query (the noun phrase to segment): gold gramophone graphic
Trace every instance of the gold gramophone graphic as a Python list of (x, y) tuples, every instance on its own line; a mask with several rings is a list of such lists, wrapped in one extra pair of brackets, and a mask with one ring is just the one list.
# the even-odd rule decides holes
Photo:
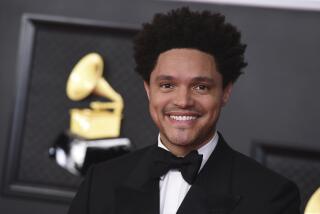
[(72, 108), (70, 111), (70, 127), (69, 131), (65, 132), (58, 137), (53, 147), (49, 148), (49, 153), (50, 157), (54, 158), (58, 164), (73, 174), (84, 174), (90, 165), (94, 163), (113, 158), (128, 152), (131, 150), (131, 144), (129, 138), (119, 138), (120, 134), (122, 115), (124, 104), (121, 95), (115, 91), (103, 77), (103, 68), (104, 66), (102, 57), (96, 53), (89, 53), (82, 58), (74, 67), (71, 72), (67, 81), (66, 92), (68, 98), (74, 101), (80, 101), (92, 94), (104, 97), (110, 101), (94, 101), (90, 103), (90, 108)]
[(309, 200), (307, 204), (305, 209), (304, 214), (320, 214), (320, 186), (313, 194)]
[(121, 118), (122, 120), (123, 100), (121, 95), (116, 92), (102, 76), (103, 72), (103, 59), (99, 54), (91, 53), (84, 57), (76, 64), (69, 77), (66, 90), (67, 95), (71, 100), (76, 101), (82, 100), (92, 93), (102, 96), (111, 100), (111, 102), (105, 102), (95, 101), (90, 104), (91, 109), (71, 109), (70, 113), (71, 117), (70, 124), (70, 132), (87, 139), (110, 138), (118, 137), (120, 134)]

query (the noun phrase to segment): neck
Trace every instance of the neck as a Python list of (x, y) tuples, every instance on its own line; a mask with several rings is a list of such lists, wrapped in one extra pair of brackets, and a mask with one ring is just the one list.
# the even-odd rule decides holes
[(185, 146), (175, 145), (163, 143), (163, 144), (171, 153), (177, 157), (182, 157), (186, 156), (189, 153), (194, 150), (197, 150), (193, 147), (189, 146)]
[(183, 157), (190, 153), (191, 151), (196, 150), (197, 150), (209, 142), (213, 137), (215, 132), (213, 132), (213, 134), (205, 139), (206, 140), (202, 140), (201, 143), (197, 142), (188, 144), (186, 145), (182, 144), (182, 145), (170, 142), (164, 137), (160, 134), (160, 140), (163, 145), (174, 155), (178, 157)]

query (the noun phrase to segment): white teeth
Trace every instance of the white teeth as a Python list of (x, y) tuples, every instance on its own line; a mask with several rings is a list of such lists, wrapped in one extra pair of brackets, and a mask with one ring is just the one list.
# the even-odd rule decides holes
[(178, 121), (187, 121), (194, 120), (198, 117), (194, 116), (178, 116), (170, 115), (170, 118)]

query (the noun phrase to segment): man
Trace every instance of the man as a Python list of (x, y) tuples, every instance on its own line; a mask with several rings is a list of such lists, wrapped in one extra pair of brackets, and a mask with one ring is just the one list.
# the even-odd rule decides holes
[(239, 31), (233, 26), (225, 22), (224, 16), (206, 11), (202, 12), (193, 12), (186, 8), (180, 8), (165, 14), (157, 14), (150, 24), (145, 24), (135, 40), (135, 58), (137, 65), (136, 70), (143, 77), (145, 89), (148, 96), (150, 113), (160, 132), (157, 144), (108, 162), (99, 164), (91, 169), (74, 200), (69, 211), (70, 214), (111, 214), (115, 213), (156, 214), (171, 214), (175, 213), (186, 214), (228, 213), (239, 214), (299, 214), (299, 194), (297, 188), (293, 183), (263, 167), (254, 161), (230, 148), (215, 128), (222, 108), (227, 102), (230, 96), (233, 84), (241, 73), (241, 69), (245, 67), (244, 57), (245, 45), (241, 43)]

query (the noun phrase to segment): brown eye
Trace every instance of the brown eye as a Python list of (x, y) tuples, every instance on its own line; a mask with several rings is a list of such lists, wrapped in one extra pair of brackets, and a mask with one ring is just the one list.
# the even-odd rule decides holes
[(208, 90), (208, 87), (205, 85), (196, 85), (194, 88), (195, 90), (204, 91)]
[(169, 83), (162, 83), (161, 85), (160, 83), (160, 88), (167, 89), (171, 89), (175, 86), (173, 84)]

